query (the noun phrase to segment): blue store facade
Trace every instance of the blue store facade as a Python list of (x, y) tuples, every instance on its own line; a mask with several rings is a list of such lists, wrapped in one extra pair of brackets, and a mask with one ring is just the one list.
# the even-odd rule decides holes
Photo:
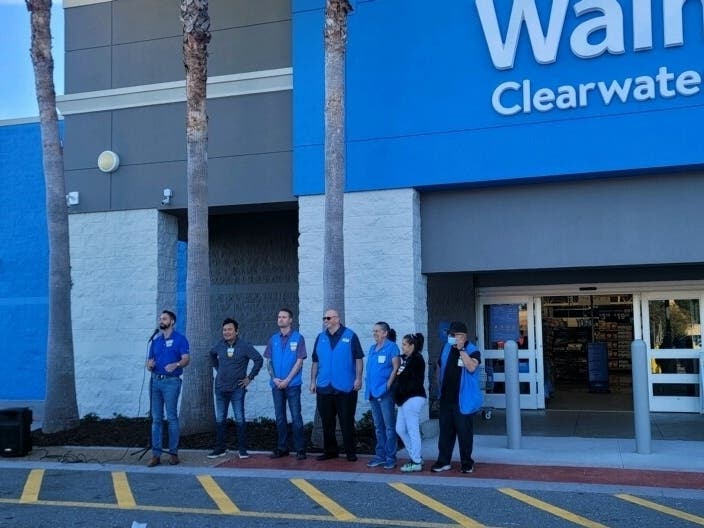
[[(591, 390), (617, 407), (630, 408), (631, 374), (630, 343), (641, 338), (648, 344), (650, 410), (696, 412), (702, 410), (700, 364), (704, 248), (697, 235), (704, 227), (701, 205), (704, 150), (694, 130), (704, 116), (702, 84), (702, 3), (640, 0), (466, 1), (357, 1), (350, 16), (346, 77), (347, 141), (347, 190), (355, 193), (407, 188), (419, 194), (421, 273), (427, 280), (427, 306), (431, 353), (438, 347), (442, 325), (458, 315), (471, 322), (496, 384), (487, 402), (503, 407), (503, 341), (520, 340), (522, 407), (539, 409), (549, 405), (593, 405), (581, 395)], [(323, 192), (323, 44), (320, 35), (322, 0), (294, 0), (294, 192), (300, 196)], [(595, 385), (591, 379), (589, 349), (606, 349), (599, 376), (610, 381)]]

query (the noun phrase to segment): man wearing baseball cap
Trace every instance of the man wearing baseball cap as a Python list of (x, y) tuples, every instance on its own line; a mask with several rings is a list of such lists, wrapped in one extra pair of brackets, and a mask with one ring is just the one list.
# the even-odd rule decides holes
[(448, 330), (447, 342), (444, 346), (437, 365), (439, 396), (439, 423), (438, 458), (431, 468), (433, 472), (443, 472), (451, 469), (451, 458), (456, 438), (459, 442), (459, 447), (462, 473), (472, 473), (474, 468), (474, 462), (472, 458), (473, 442), (473, 417), (480, 410), (482, 403), (478, 367), (481, 361), (480, 352), (474, 344), (468, 342), (468, 330), (464, 322), (452, 321)]

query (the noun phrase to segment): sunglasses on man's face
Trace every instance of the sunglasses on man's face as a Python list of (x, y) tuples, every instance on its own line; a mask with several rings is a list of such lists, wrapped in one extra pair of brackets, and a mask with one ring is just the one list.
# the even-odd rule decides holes
[(321, 319), (323, 319), (323, 321), (329, 321), (333, 319), (335, 317), (333, 316), (325, 316)]

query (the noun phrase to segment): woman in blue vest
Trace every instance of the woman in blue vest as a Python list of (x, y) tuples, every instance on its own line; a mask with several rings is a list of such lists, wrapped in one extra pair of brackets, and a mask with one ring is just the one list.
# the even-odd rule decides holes
[(472, 458), (473, 442), (473, 417), (480, 410), (483, 400), (479, 381), (478, 368), (481, 358), (478, 348), (468, 341), (467, 327), (463, 322), (453, 321), (449, 326), (447, 342), (443, 348), (437, 368), (439, 393), (439, 424), (438, 457), (431, 469), (435, 472), (451, 470), (451, 458), (456, 439), (458, 439), (462, 473), (473, 473), (474, 463)]
[(394, 380), (396, 372), (401, 363), (399, 349), (395, 342), (396, 332), (385, 322), (381, 321), (376, 323), (372, 332), (374, 341), (367, 354), (365, 393), (370, 405), (375, 426), (376, 440), (376, 453), (367, 465), (370, 468), (382, 466), (386, 469), (393, 469), (396, 465), (396, 459), (397, 441), (395, 429), (395, 403), (390, 388)]

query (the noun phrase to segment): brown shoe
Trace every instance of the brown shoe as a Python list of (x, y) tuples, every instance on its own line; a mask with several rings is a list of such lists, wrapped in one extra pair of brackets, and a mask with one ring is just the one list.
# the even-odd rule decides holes
[(170, 454), (169, 459), (169, 465), (178, 465), (180, 461), (177, 455), (173, 454)]
[(155, 456), (151, 458), (147, 465), (147, 467), (154, 467), (160, 465), (160, 457), (157, 457)]

